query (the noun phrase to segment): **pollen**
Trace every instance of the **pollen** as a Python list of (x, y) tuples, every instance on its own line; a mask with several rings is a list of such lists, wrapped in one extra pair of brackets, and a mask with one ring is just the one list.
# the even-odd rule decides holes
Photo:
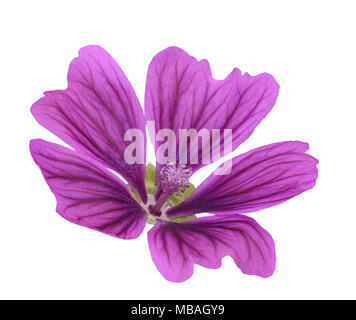
[(166, 192), (171, 193), (176, 192), (179, 198), (189, 186), (188, 180), (192, 174), (192, 169), (180, 164), (177, 165), (171, 162), (163, 167), (160, 172), (158, 182), (158, 187)]

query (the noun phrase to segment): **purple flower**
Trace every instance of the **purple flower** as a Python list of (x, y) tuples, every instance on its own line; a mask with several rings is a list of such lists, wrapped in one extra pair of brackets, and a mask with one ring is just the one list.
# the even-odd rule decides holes
[[(155, 224), (147, 236), (153, 261), (162, 275), (169, 281), (182, 282), (191, 277), (195, 263), (208, 268), (219, 268), (223, 256), (230, 255), (243, 273), (265, 277), (271, 276), (275, 268), (275, 249), (272, 237), (253, 219), (242, 214), (260, 210), (283, 202), (313, 187), (317, 177), (316, 159), (306, 153), (308, 144), (296, 141), (281, 142), (261, 147), (236, 157), (232, 161), (231, 173), (223, 175), (210, 175), (196, 190), (189, 182), (190, 176), (205, 164), (201, 157), (203, 143), (198, 143), (199, 161), (180, 165), (178, 142), (169, 162), (156, 164), (156, 170), (145, 164), (146, 142), (145, 121), (154, 121), (155, 131), (168, 128), (178, 136), (180, 129), (206, 129), (211, 133), (213, 129), (231, 129), (232, 151), (245, 141), (274, 105), (279, 91), (279, 86), (270, 74), (251, 76), (235, 68), (224, 80), (213, 80), (208, 62), (204, 60), (198, 61), (179, 48), (169, 47), (156, 55), (149, 66), (146, 89), (144, 114), (133, 89), (123, 72), (110, 55), (98, 46), (89, 46), (80, 50), (79, 56), (71, 62), (68, 74), (68, 89), (49, 91), (33, 105), (31, 111), (38, 122), (71, 146), (73, 150), (42, 140), (32, 140), (30, 144), (31, 153), (57, 200), (57, 213), (71, 222), (123, 239), (136, 238), (141, 234), (147, 222)], [(127, 129), (140, 129), (143, 139), (138, 145), (143, 151), (143, 161), (131, 164), (125, 160), (126, 149), (132, 142), (124, 138)], [(210, 213), (210, 216), (195, 218), (200, 213)], [(127, 181), (128, 185), (109, 169), (114, 171)], [(155, 143), (156, 151), (164, 142)], [(213, 150), (209, 150), (209, 160), (213, 158)]]

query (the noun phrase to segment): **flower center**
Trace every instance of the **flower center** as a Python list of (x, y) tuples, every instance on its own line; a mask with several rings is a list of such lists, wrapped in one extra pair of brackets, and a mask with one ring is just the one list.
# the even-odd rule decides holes
[(185, 168), (185, 165), (176, 165), (173, 163), (169, 163), (163, 167), (160, 172), (158, 180), (158, 188), (165, 192), (174, 193), (172, 192), (177, 192), (177, 195), (180, 197), (189, 186), (188, 182), (190, 177), (192, 173), (192, 168)]
[(149, 210), (152, 215), (159, 216), (161, 215), (161, 209), (172, 193), (176, 192), (178, 197), (181, 197), (185, 190), (189, 188), (188, 180), (192, 174), (192, 168), (185, 168), (185, 165), (177, 165), (173, 163), (168, 163), (162, 168), (160, 172), (157, 180), (156, 203), (149, 206)]

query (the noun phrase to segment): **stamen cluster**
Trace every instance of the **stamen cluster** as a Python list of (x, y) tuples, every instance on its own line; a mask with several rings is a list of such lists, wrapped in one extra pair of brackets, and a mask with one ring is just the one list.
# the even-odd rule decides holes
[(177, 165), (173, 163), (169, 163), (164, 166), (160, 172), (158, 183), (158, 188), (162, 190), (167, 193), (171, 193), (176, 192), (179, 197), (183, 194), (186, 189), (189, 188), (189, 182), (188, 184), (189, 179), (192, 174), (192, 169), (180, 164)]

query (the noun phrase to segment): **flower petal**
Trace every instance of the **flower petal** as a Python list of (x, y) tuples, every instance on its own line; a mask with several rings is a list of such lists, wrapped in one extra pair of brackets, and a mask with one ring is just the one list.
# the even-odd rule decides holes
[(173, 223), (167, 222), (157, 223), (148, 233), (148, 240), (152, 258), (156, 266), (160, 272), (167, 280), (177, 282), (183, 282), (192, 276), (195, 263), (207, 268), (215, 269), (221, 267), (221, 260), (224, 256), (229, 255), (233, 258), (236, 264), (245, 274), (256, 275), (263, 277), (267, 277), (273, 274), (276, 259), (274, 243), (272, 238), (256, 221), (249, 217), (236, 214), (228, 217), (212, 216), (195, 219), (188, 222), (178, 223)]
[(145, 168), (145, 159), (141, 159), (142, 164), (129, 165), (124, 159), (124, 150), (131, 142), (123, 140), (127, 129), (141, 129), (144, 139), (139, 149), (144, 150), (143, 157), (145, 157), (146, 138), (145, 133), (145, 121), (142, 109), (131, 85), (123, 72), (110, 55), (103, 49), (97, 46), (89, 46), (81, 49), (78, 57), (71, 62), (68, 73), (68, 89), (45, 92), (45, 96), (32, 105), (31, 111), (38, 122), (46, 128), (58, 136), (75, 149), (102, 162), (106, 166), (120, 173), (138, 193), (145, 203), (147, 198), (144, 184)]
[(38, 166), (39, 166), (46, 181), (57, 200), (57, 212), (66, 219), (76, 224), (81, 225), (123, 239), (130, 239), (138, 237), (142, 232), (145, 226), (146, 218), (144, 211), (135, 200), (131, 197), (127, 188), (118, 177), (102, 166), (99, 162), (95, 162), (85, 158), (77, 152), (71, 150), (55, 144), (40, 139), (31, 141), (30, 146), (31, 154)]
[(236, 157), (232, 161), (232, 169), (230, 174), (224, 175), (217, 175), (211, 174), (195, 191), (191, 196), (179, 205), (168, 210), (166, 214), (170, 217), (206, 212), (221, 214), (226, 214), (232, 210), (236, 213), (244, 213), (256, 211), (281, 203), (313, 187), (316, 181), (318, 173), (316, 165), (319, 161), (305, 153), (308, 149), (308, 144), (296, 141), (289, 141), (269, 145), (258, 148)]
[[(219, 81), (212, 78), (211, 71), (207, 60), (198, 61), (178, 47), (169, 47), (156, 55), (149, 66), (146, 85), (145, 106), (145, 112), (147, 121), (155, 121), (155, 131), (168, 128), (173, 130), (178, 138), (180, 129), (194, 129), (198, 131), (205, 128), (212, 136), (212, 129), (232, 129), (232, 149), (236, 148), (251, 135), (255, 128), (271, 109), (275, 103), (279, 90), (279, 86), (271, 75), (265, 73), (255, 76), (251, 76), (247, 73), (243, 74), (236, 68), (223, 80)], [(198, 164), (189, 164), (195, 172), (202, 164), (202, 146), (200, 143), (199, 148)], [(210, 147), (210, 162), (214, 161), (212, 151), (216, 154), (223, 149), (223, 139), (219, 148)], [(176, 162), (178, 162), (179, 146), (176, 150)], [(189, 154), (189, 141), (186, 154)], [(157, 164), (157, 171), (162, 168)], [(156, 143), (156, 151), (160, 144)], [(188, 163), (192, 162), (188, 157)], [(223, 134), (221, 130), (221, 140)]]

